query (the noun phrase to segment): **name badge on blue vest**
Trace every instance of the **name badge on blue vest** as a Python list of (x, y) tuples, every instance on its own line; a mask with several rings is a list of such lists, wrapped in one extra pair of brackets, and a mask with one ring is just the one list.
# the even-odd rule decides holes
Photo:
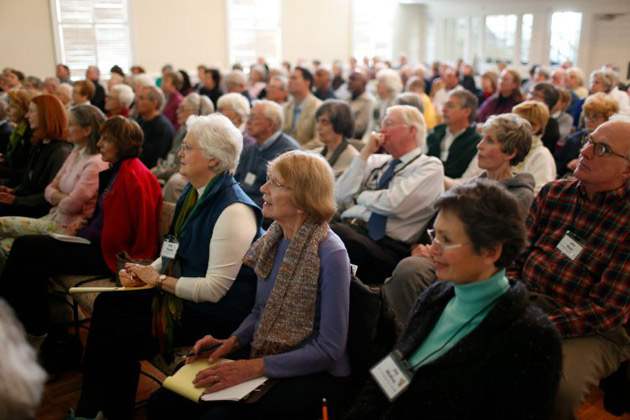
[(171, 235), (165, 236), (161, 251), (161, 258), (167, 258), (172, 259), (176, 256), (179, 244), (175, 236)]

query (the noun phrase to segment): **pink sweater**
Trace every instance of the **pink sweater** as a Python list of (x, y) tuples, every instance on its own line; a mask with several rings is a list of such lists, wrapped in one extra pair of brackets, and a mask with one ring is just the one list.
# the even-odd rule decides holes
[(98, 195), (99, 173), (108, 168), (108, 164), (103, 161), (100, 154), (90, 155), (80, 153), (75, 147), (53, 180), (45, 189), (45, 199), (50, 202), (54, 192), (69, 194), (51, 209), (51, 213), (57, 213), (57, 221), (61, 226), (66, 226), (78, 220), (90, 218), (94, 211)]

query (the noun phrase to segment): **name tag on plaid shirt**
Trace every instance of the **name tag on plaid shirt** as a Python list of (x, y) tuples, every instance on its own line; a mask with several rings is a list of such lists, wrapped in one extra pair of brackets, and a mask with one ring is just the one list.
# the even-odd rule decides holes
[(559, 243), (558, 242), (557, 249), (559, 250), (570, 259), (574, 261), (579, 258), (585, 248), (585, 244), (575, 235), (568, 230), (566, 233)]

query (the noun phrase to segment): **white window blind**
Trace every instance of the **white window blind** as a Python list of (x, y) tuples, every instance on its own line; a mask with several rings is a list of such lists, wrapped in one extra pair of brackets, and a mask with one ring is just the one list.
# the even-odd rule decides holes
[(258, 57), (264, 57), (271, 66), (279, 66), (281, 59), (281, 0), (228, 0), (229, 40), (229, 49), (230, 63), (239, 63), (245, 67), (255, 64)]
[(128, 69), (131, 64), (131, 50), (127, 0), (53, 0), (55, 5), (53, 16), (58, 44), (58, 59), (70, 67), (72, 79), (84, 79), (87, 66), (94, 65), (98, 66), (106, 79), (112, 66), (117, 65), (124, 69)]

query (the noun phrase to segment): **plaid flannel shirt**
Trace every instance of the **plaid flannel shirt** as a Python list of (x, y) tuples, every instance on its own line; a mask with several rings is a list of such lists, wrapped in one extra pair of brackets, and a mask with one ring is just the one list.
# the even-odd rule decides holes
[[(564, 306), (548, 315), (563, 337), (573, 337), (608, 332), (626, 323), (630, 315), (630, 190), (625, 186), (613, 191), (597, 194), (592, 201), (588, 199), (579, 181), (559, 180), (546, 185), (535, 198), (527, 219), (529, 247), (517, 262), (511, 276), (522, 280), (531, 291), (550, 296)], [(556, 247), (568, 231), (577, 237), (584, 248), (580, 255), (573, 261)]]

